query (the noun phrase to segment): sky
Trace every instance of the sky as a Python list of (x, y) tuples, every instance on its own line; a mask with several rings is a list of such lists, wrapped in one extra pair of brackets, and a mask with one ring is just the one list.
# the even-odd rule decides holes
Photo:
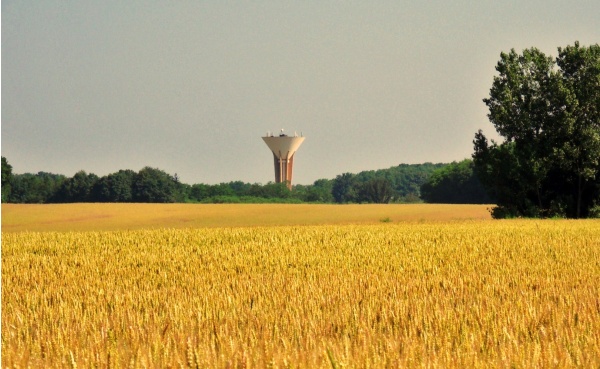
[(600, 1), (533, 0), (505, 1), (227, 1), (3, 0), (1, 4), (2, 81), (1, 102), (1, 152), (16, 173), (43, 171), (71, 176), (81, 169), (102, 176), (124, 169), (138, 170), (146, 166), (161, 169), (189, 184), (231, 182), (264, 183), (274, 181), (273, 156), (261, 137), (270, 132), (298, 133), (307, 138), (294, 156), (294, 184), (310, 184), (321, 178), (331, 179), (342, 173), (389, 168), (402, 163), (451, 162), (471, 157), (473, 136), (480, 128), (488, 137), (500, 140), (488, 119), (484, 98), (488, 97), (500, 53), (534, 47), (555, 58), (558, 49), (576, 42), (585, 45), (600, 43)]

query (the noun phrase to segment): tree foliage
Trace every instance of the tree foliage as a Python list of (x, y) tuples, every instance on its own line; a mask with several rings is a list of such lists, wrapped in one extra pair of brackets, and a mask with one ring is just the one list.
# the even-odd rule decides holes
[(149, 167), (145, 167), (139, 171), (133, 179), (132, 191), (134, 202), (165, 203), (170, 203), (175, 202), (177, 185), (174, 177), (159, 169)]
[(386, 169), (363, 171), (357, 174), (345, 173), (336, 177), (333, 182), (332, 195), (336, 203), (360, 202), (365, 203), (373, 202), (377, 203), (396, 202), (420, 202), (420, 189), (434, 171), (447, 165), (440, 163), (437, 164), (427, 163), (421, 164), (402, 164)]
[(74, 176), (63, 181), (57, 195), (58, 196), (53, 199), (58, 202), (89, 202), (94, 200), (92, 196), (92, 190), (99, 178), (98, 176), (92, 173), (87, 173), (82, 170), (77, 172)]
[(45, 172), (39, 172), (36, 174), (27, 173), (13, 175), (10, 183), (11, 189), (7, 202), (18, 203), (44, 203), (57, 202), (58, 193), (63, 183), (67, 178), (63, 175), (54, 174)]
[(312, 203), (353, 202), (367, 203), (414, 202), (419, 201), (419, 188), (434, 170), (442, 167), (446, 164), (401, 164), (392, 168), (360, 172), (359, 174), (346, 173), (333, 179), (319, 179), (310, 185), (295, 185), (290, 192), (285, 184), (270, 182), (264, 184), (256, 183), (252, 184), (239, 181), (215, 184), (198, 184), (188, 185), (180, 182), (176, 174), (172, 176), (165, 172), (156, 168), (146, 167), (137, 172), (130, 170), (120, 170), (102, 177), (80, 170), (71, 179), (64, 176), (41, 172), (37, 174), (22, 174), (12, 175), (3, 186), (3, 197), (5, 187), (11, 186), (15, 188), (5, 201), (16, 203), (81, 202), (187, 202), (210, 203), (264, 203), (282, 202), (291, 203), (308, 202)]
[(357, 199), (357, 186), (356, 175), (351, 173), (344, 173), (337, 176), (334, 180), (332, 188), (332, 195), (336, 203), (346, 203), (355, 202)]
[(95, 201), (102, 202), (133, 202), (133, 184), (137, 174), (131, 170), (119, 170), (118, 172), (110, 174), (99, 179), (96, 183), (93, 189), (93, 196)]
[(535, 48), (526, 49), (520, 55), (513, 50), (509, 53), (502, 53), (496, 68), (498, 75), (494, 78), (489, 98), (483, 99), (489, 110), (488, 117), (498, 133), (506, 140), (501, 144), (489, 142), (480, 130), (475, 136), (473, 157), (476, 173), (498, 205), (493, 214), (498, 217), (511, 216), (559, 216), (578, 217), (587, 216), (600, 197), (600, 45), (584, 47), (576, 44), (559, 50), (559, 56), (554, 60)]
[(460, 162), (454, 162), (433, 172), (426, 182), (421, 187), (421, 197), (425, 202), (430, 203), (467, 204), (481, 204), (490, 203), (491, 201), (484, 188), (474, 172), (472, 160), (466, 159)]
[(363, 183), (359, 186), (358, 197), (359, 202), (376, 203), (383, 204), (388, 203), (392, 200), (393, 196), (393, 190), (389, 180), (384, 178), (375, 178)]
[(12, 171), (12, 166), (8, 162), (6, 158), (2, 156), (1, 159), (1, 201), (4, 203), (9, 199), (11, 191)]

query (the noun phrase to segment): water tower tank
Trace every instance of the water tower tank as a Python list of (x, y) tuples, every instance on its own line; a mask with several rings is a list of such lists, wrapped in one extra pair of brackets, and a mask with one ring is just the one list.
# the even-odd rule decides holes
[(274, 159), (275, 179), (275, 183), (286, 183), (287, 187), (291, 189), (292, 185), (292, 178), (294, 154), (302, 143), (305, 138), (297, 135), (289, 136), (283, 133), (282, 129), (280, 134), (276, 136), (269, 134), (266, 136), (262, 137), (264, 141), (272, 151)]

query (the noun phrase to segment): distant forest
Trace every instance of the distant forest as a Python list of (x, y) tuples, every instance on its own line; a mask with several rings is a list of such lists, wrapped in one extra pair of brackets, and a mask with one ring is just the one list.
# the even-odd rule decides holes
[(458, 163), (402, 164), (386, 169), (341, 174), (332, 179), (318, 179), (311, 185), (296, 185), (290, 190), (282, 183), (247, 183), (240, 181), (216, 184), (184, 184), (177, 177), (157, 168), (146, 167), (136, 172), (132, 170), (123, 170), (101, 177), (81, 170), (72, 177), (46, 172), (15, 174), (6, 158), (2, 156), (2, 203), (62, 203), (85, 202), (216, 203), (413, 203), (420, 202), (443, 203), (490, 203), (490, 199), (473, 173), (473, 164), (470, 158)]

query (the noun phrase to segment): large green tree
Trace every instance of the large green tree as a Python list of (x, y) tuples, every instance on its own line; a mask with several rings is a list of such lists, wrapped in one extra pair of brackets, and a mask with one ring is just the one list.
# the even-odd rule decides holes
[(587, 47), (581, 47), (577, 41), (573, 46), (558, 49), (559, 53), (557, 63), (562, 72), (564, 87), (570, 92), (569, 109), (572, 113), (570, 119), (565, 121), (559, 136), (561, 140), (555, 149), (559, 165), (566, 176), (567, 181), (575, 194), (576, 212), (577, 217), (587, 210), (591, 202), (598, 200), (600, 188), (600, 75), (600, 48), (598, 44)]
[(562, 215), (570, 217), (579, 217), (588, 215), (590, 209), (598, 199), (598, 191), (600, 147), (599, 111), (600, 103), (600, 48), (597, 44), (589, 47), (583, 47), (577, 43), (560, 50), (556, 61), (535, 48), (527, 49), (520, 54), (514, 51), (503, 53), (496, 67), (498, 74), (494, 79), (489, 98), (483, 99), (489, 110), (488, 117), (498, 133), (505, 138), (502, 144), (492, 142), (490, 146), (486, 138), (480, 130), (475, 136), (473, 157), (476, 171), (483, 183), (497, 200), (496, 216), (547, 216)]

